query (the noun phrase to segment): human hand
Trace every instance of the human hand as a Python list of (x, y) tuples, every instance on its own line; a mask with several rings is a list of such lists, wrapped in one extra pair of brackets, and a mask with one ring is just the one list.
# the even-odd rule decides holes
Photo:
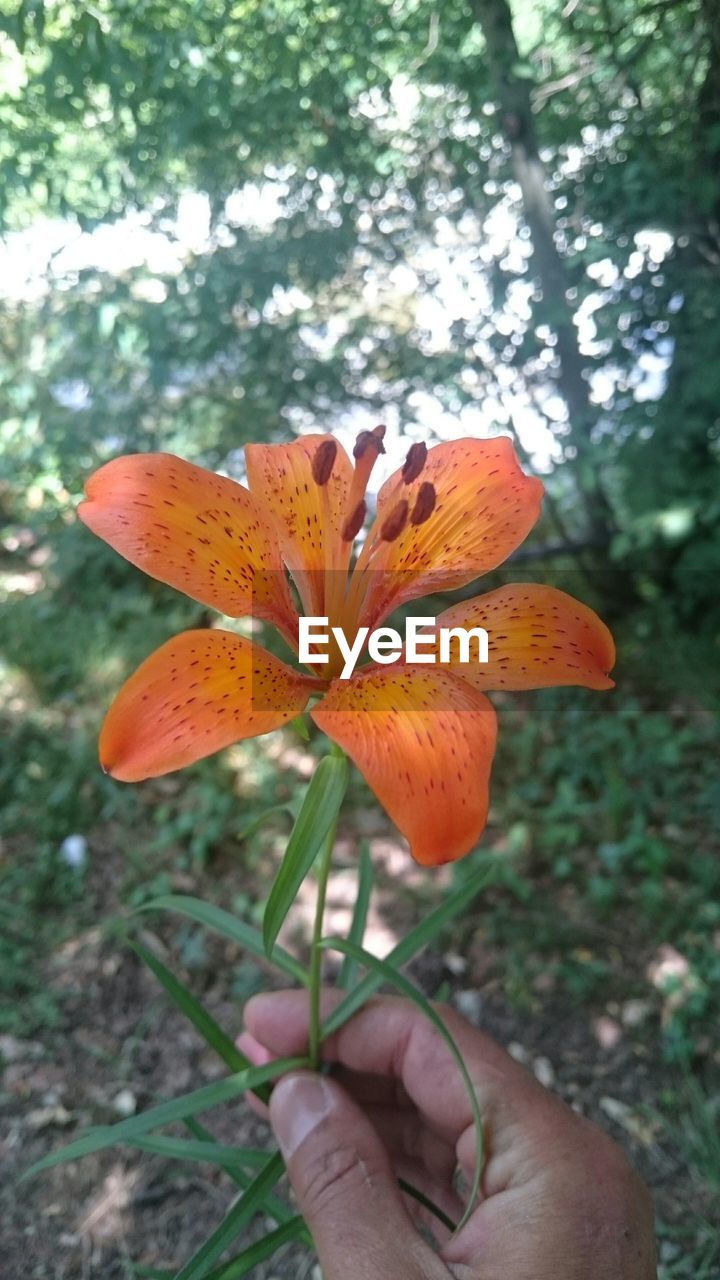
[[(268, 1113), (300, 1208), (312, 1232), (325, 1280), (586, 1280), (653, 1280), (656, 1275), (652, 1207), (648, 1191), (610, 1138), (540, 1085), (501, 1048), (446, 1006), (437, 1009), (460, 1049), (475, 1087), (484, 1121), (486, 1156), (480, 1201), (465, 1225), (453, 1235), (398, 1189), (397, 1177), (409, 1180), (457, 1222), (463, 1208), (454, 1186), (457, 1169), (470, 1184), (476, 1153), (475, 1134), (467, 1095), (458, 1071), (441, 1039), (411, 1001), (378, 996), (322, 1044), (322, 1059), (333, 1066), (332, 1078), (296, 1071), (275, 1084)], [(304, 1051), (308, 1033), (308, 1000), (305, 991), (289, 991), (256, 996), (246, 1005), (246, 1029), (238, 1043), (254, 1062)], [(329, 989), (323, 993), (323, 1017), (341, 997)], [(433, 1229), (437, 1250), (417, 1228), (421, 1225)]]

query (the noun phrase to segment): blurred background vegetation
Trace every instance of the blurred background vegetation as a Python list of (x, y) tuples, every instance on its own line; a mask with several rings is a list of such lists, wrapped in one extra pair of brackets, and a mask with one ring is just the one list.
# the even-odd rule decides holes
[[(720, 1182), (720, 1153), (701, 1139), (712, 1124), (720, 991), (717, 731), (720, 549), (720, 14), (716, 0), (536, 0), (355, 0), (354, 5), (303, 0), (0, 0), (0, 174), (5, 229), (0, 244), (0, 589), (1, 851), (0, 1032), (24, 1038), (67, 1027), (66, 991), (47, 982), (46, 959), (62, 942), (183, 876), (252, 913), (267, 885), (262, 873), (274, 838), (248, 829), (268, 806), (296, 803), (303, 768), (278, 770), (261, 742), (188, 771), (180, 780), (123, 789), (96, 768), (96, 730), (110, 697), (138, 661), (175, 631), (210, 620), (194, 605), (134, 571), (81, 528), (73, 513), (89, 471), (120, 452), (161, 448), (242, 477), (242, 444), (318, 428), (352, 433), (384, 420), (393, 459), (414, 439), (509, 433), (548, 491), (541, 524), (507, 571), (556, 583), (596, 606), (618, 637), (617, 689), (608, 696), (567, 689), (503, 700), (488, 846), (508, 852), (516, 892), (497, 895), (471, 924), (497, 959), (501, 994), (521, 1021), (553, 994), (614, 1035), (629, 1003), (641, 1010), (638, 1035), (665, 1073), (644, 1102), (663, 1120), (683, 1114), (691, 1178)], [(667, 1226), (665, 1276), (717, 1276), (720, 1245), (701, 1223), (689, 1253)], [(202, 965), (201, 942), (176, 936), (185, 965)], [(231, 979), (239, 998), (256, 980), (243, 969)], [(289, 759), (314, 751), (289, 735)], [(366, 794), (356, 785), (359, 835)]]

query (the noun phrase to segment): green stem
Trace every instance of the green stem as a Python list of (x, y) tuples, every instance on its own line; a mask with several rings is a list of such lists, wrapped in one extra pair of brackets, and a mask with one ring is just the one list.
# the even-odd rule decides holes
[(333, 822), (321, 852), (317, 874), (317, 899), (311, 947), (309, 974), (309, 1000), (310, 998), (308, 1052), (313, 1071), (318, 1070), (320, 1065), (321, 1024), (320, 1017), (320, 999), (323, 953), (321, 946), (324, 914), (328, 880), (332, 859), (337, 823)]

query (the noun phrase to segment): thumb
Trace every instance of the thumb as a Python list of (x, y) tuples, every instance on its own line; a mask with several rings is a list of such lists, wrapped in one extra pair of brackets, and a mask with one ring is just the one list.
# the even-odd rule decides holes
[(301, 1212), (312, 1233), (325, 1280), (387, 1280), (388, 1276), (411, 1280), (448, 1274), (415, 1230), (406, 1211), (385, 1148), (369, 1120), (337, 1083), (326, 1077), (309, 1073), (294, 1073), (282, 1078), (274, 1087), (269, 1106), (271, 1124), (287, 1166), (290, 1181)]

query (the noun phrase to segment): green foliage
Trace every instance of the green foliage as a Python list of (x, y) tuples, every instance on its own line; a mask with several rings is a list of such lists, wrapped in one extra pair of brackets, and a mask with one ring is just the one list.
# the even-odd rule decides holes
[[(63, 1009), (42, 971), (46, 952), (92, 917), (98, 866), (118, 848), (125, 859), (110, 897), (131, 908), (190, 899), (174, 892), (175, 874), (226, 873), (229, 855), (259, 874), (299, 805), (301, 782), (249, 743), (239, 764), (209, 760), (166, 784), (121, 788), (96, 767), (96, 734), (109, 699), (141, 659), (174, 632), (209, 621), (203, 610), (131, 569), (81, 528), (72, 514), (90, 470), (121, 451), (167, 449), (239, 476), (243, 443), (375, 417), (416, 435), (466, 429), (526, 430), (529, 417), (549, 431), (555, 453), (536, 544), (588, 541), (582, 555), (542, 556), (532, 570), (595, 604), (615, 624), (621, 657), (613, 696), (554, 691), (502, 703), (490, 838), (500, 846), (488, 877), (505, 889), (483, 916), (490, 939), (504, 945), (504, 989), (520, 1006), (532, 1005), (538, 971), (582, 1004), (601, 1003), (610, 981), (636, 995), (648, 987), (639, 965), (670, 944), (688, 968), (653, 991), (667, 1058), (688, 1065), (720, 1011), (717, 738), (720, 538), (718, 305), (720, 268), (720, 67), (712, 7), (697, 0), (605, 0), (594, 6), (519, 0), (512, 6), (518, 50), (504, 70), (512, 87), (528, 91), (559, 255), (557, 269), (582, 336), (581, 375), (594, 389), (587, 421), (567, 420), (559, 322), (529, 258), (512, 145), (522, 124), (500, 108), (479, 16), (483, 4), (417, 2), (340, 4), (98, 0), (91, 6), (11, 0), (0, 5), (0, 175), (6, 236), (0, 321), (0, 798), (0, 1027), (23, 1036), (60, 1021)], [(240, 933), (217, 913), (213, 924), (264, 962), (254, 887), (243, 885)], [(451, 918), (464, 933), (473, 927), (466, 896), (484, 867), (484, 852), (457, 866)], [(175, 941), (188, 968), (205, 962), (205, 920), (190, 912)], [(710, 1238), (704, 1253), (663, 1264), (667, 1279), (715, 1274), (718, 1250)], [(623, 974), (597, 937), (625, 928), (636, 950)], [(89, 838), (90, 867), (71, 869), (58, 856), (64, 838), (77, 832)], [(103, 257), (96, 241), (54, 251), (75, 235), (117, 222), (121, 231)], [(587, 501), (599, 482), (608, 503), (607, 540), (595, 537)], [(265, 1255), (256, 1244), (216, 1274), (244, 1275)], [(236, 995), (254, 989), (259, 970), (245, 960), (233, 974)], [(13, 285), (13, 269), (24, 251), (39, 274), (31, 286)], [(353, 775), (347, 800), (360, 806), (368, 792)], [(298, 1228), (281, 1223), (274, 1248)], [(182, 228), (194, 206), (200, 224)]]
[(348, 764), (344, 756), (330, 755), (320, 761), (308, 786), (287, 844), (280, 867), (266, 902), (263, 918), (263, 942), (267, 956), (271, 956), (278, 934), (304, 880), (322, 847), (328, 840), (333, 841), (340, 809), (347, 785)]
[[(239, 1050), (200, 1003), (152, 952), (138, 942), (133, 942), (131, 946), (135, 952), (151, 970), (171, 998), (181, 1010), (232, 1072), (240, 1071), (251, 1065), (249, 1061)], [(258, 1095), (267, 1100), (267, 1092)]]
[[(263, 1158), (256, 1151), (223, 1147), (197, 1122), (197, 1116), (250, 1090), (267, 1103), (270, 1083), (285, 1073), (310, 1064), (310, 1058), (283, 1058), (254, 1068), (195, 995), (142, 943), (132, 942), (134, 953), (147, 965), (179, 1010), (232, 1072), (223, 1079), (114, 1124), (89, 1130), (68, 1144), (36, 1161), (22, 1176), (22, 1181), (54, 1166), (123, 1143), (157, 1155), (219, 1164), (243, 1190), (214, 1230), (178, 1272), (174, 1280), (201, 1280), (209, 1275), (243, 1274), (249, 1260), (271, 1255), (278, 1241), (296, 1237), (310, 1241), (303, 1220), (292, 1216), (272, 1192), (285, 1167), (279, 1152)], [(352, 931), (358, 941), (322, 936), (325, 880), (320, 881), (315, 936), (318, 949), (338, 951), (370, 971), (367, 978), (355, 984), (331, 1015), (323, 1034), (345, 1022), (383, 982), (390, 983), (416, 1004), (446, 1045), (465, 1084), (475, 1127), (477, 1151), (475, 1173), (462, 1223), (468, 1218), (477, 1196), (484, 1159), (482, 1119), (474, 1087), (456, 1043), (431, 1003), (392, 964), (413, 958), (426, 943), (433, 940), (459, 909), (481, 891), (491, 877), (492, 865), (469, 878), (461, 894), (452, 894), (411, 931), (385, 963), (361, 947), (370, 881), (365, 854), (360, 896), (365, 905), (355, 912)], [(261, 941), (245, 924), (217, 907), (188, 898), (171, 897), (148, 904), (148, 908), (178, 910), (240, 943), (253, 954), (260, 954)], [(330, 811), (329, 829), (334, 833), (336, 811), (330, 798), (343, 799), (346, 758), (334, 752), (317, 766), (318, 787), (309, 786), (303, 811), (315, 809), (322, 822), (323, 806)], [(208, 1269), (260, 1211), (269, 1212), (281, 1226), (263, 1238), (261, 1251), (254, 1245), (214, 1271)], [(401, 1187), (452, 1229), (452, 1222), (424, 1193), (403, 1179)], [(195, 1141), (166, 1136), (152, 1137), (153, 1131), (182, 1120)], [(293, 976), (293, 963), (281, 948), (273, 947), (269, 959), (286, 975)], [(246, 1168), (258, 1168), (255, 1176), (247, 1179)], [(313, 1000), (318, 1001), (319, 985), (313, 986)]]
[(720, 1097), (705, 1090), (700, 1082), (692, 1076), (686, 1076), (675, 1090), (668, 1091), (668, 1096), (663, 1100), (666, 1108), (665, 1122), (672, 1139), (684, 1149), (689, 1165), (698, 1178), (716, 1189), (720, 1189)]
[(158, 1105), (140, 1114), (118, 1122), (111, 1126), (95, 1127), (59, 1150), (55, 1150), (31, 1166), (22, 1177), (27, 1178), (35, 1176), (43, 1170), (54, 1166), (138, 1137), (176, 1121), (192, 1117), (240, 1096), (248, 1090), (272, 1080), (287, 1072), (307, 1065), (307, 1060), (300, 1057), (277, 1059), (263, 1066), (246, 1068), (184, 1096)]
[[(348, 939), (356, 945), (361, 945), (364, 938), (373, 882), (373, 865), (367, 841), (362, 841), (358, 866), (358, 880), (356, 898)], [(357, 962), (351, 955), (345, 954), (337, 980), (337, 987), (348, 990), (354, 985), (357, 967)]]
[[(412, 395), (430, 390), (451, 413), (491, 401), (500, 426), (511, 422), (508, 394), (542, 408), (564, 377), (554, 358), (553, 318), (536, 290), (518, 307), (529, 273), (487, 229), (493, 218), (522, 219), (508, 145), (513, 125), (498, 115), (482, 34), (466, 5), (413, 5), (309, 6), (305, 0), (278, 0), (261, 16), (250, 4), (114, 5), (105, 0), (90, 12), (62, 3), (40, 20), (40, 6), (23, 4), (3, 20), (7, 66), (3, 110), (5, 160), (0, 157), (9, 228), (27, 226), (48, 209), (86, 228), (140, 208), (148, 230), (171, 236), (181, 200), (199, 191), (208, 197), (209, 228), (154, 264), (114, 271), (58, 266), (49, 294), (13, 302), (2, 328), (6, 408), (2, 440), (12, 519), (24, 519), (23, 497), (33, 485), (47, 496), (33, 525), (44, 542), (92, 465), (117, 451), (161, 446), (233, 468), (245, 439), (275, 437), (290, 424), (333, 421), (353, 406), (412, 419)], [(713, 356), (717, 266), (717, 53), (702, 5), (634, 5), (618, 0), (567, 16), (546, 0), (541, 6), (518, 5), (515, 14), (521, 57), (508, 71), (530, 88), (557, 219), (561, 267), (578, 309), (591, 304), (594, 344), (583, 357), (587, 376), (605, 375), (581, 458), (569, 449), (552, 482), (566, 531), (586, 533), (581, 496), (602, 476), (612, 515), (612, 551), (626, 574), (673, 594), (693, 619), (707, 620), (706, 588), (717, 568), (718, 365)], [(439, 218), (492, 290), (495, 314), (447, 301), (429, 255)], [(431, 343), (416, 298), (434, 299), (450, 325), (450, 341)], [(670, 367), (667, 395), (641, 387), (652, 364)], [(418, 286), (402, 294), (390, 273), (403, 265), (413, 271)], [(264, 200), (267, 218), (251, 215)]]
[[(660, 989), (668, 1010), (663, 1033), (666, 1054), (671, 1061), (691, 1061), (699, 1030), (720, 1012), (720, 978), (716, 942), (720, 913), (720, 875), (715, 842), (718, 789), (715, 762), (716, 726), (712, 718), (701, 714), (691, 723), (677, 709), (675, 723), (664, 713), (649, 712), (638, 699), (615, 696), (614, 709), (600, 717), (588, 715), (587, 695), (559, 690), (535, 694), (532, 708), (507, 713), (500, 740), (498, 767), (508, 786), (503, 824), (522, 826), (526, 845), (526, 867), (537, 887), (521, 916), (500, 909), (492, 922), (500, 937), (511, 938), (516, 954), (553, 955), (557, 978), (572, 997), (585, 1002), (602, 993), (608, 978), (608, 959), (588, 951), (584, 921), (632, 917), (633, 940), (651, 952), (653, 937), (676, 947), (689, 965), (685, 977), (664, 980)], [(555, 901), (560, 892), (571, 909), (564, 921), (558, 917)], [(640, 975), (628, 975), (631, 988)]]
[[(254, 955), (264, 959), (266, 953), (263, 939), (259, 932), (227, 911), (208, 902), (184, 895), (168, 895), (143, 904), (138, 910), (147, 911), (165, 910), (179, 913), (228, 938)], [(278, 943), (272, 948), (271, 959), (286, 977), (303, 985), (307, 984), (307, 975), (302, 966)]]

